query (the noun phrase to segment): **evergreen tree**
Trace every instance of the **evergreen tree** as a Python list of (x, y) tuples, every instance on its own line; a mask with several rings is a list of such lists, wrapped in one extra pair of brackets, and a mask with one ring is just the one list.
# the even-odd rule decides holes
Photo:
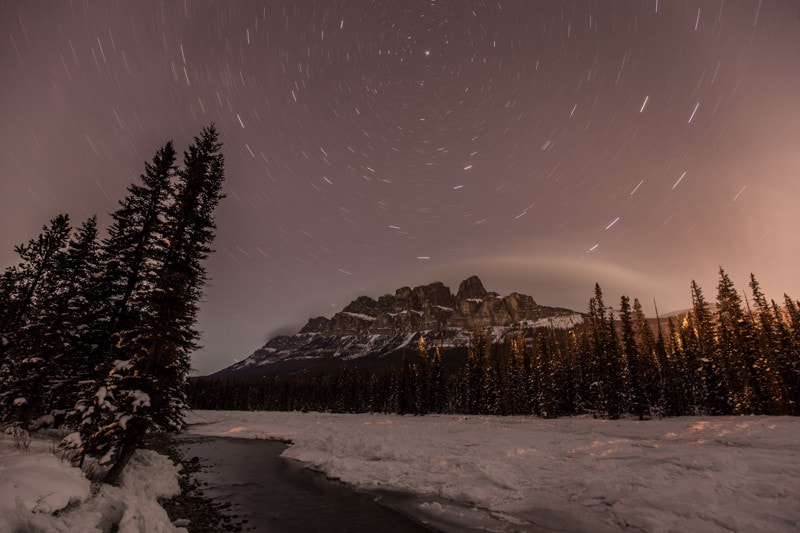
[(143, 302), (132, 302), (135, 289), (146, 287), (145, 276), (154, 277), (162, 264), (168, 206), (175, 201), (173, 183), (177, 172), (175, 151), (171, 142), (158, 149), (152, 161), (145, 164), (145, 173), (140, 176), (141, 184), (131, 184), (128, 188), (128, 195), (120, 202), (120, 206), (112, 215), (113, 222), (103, 243), (101, 257), (102, 271), (97, 290), (102, 307), (98, 319), (93, 326), (97, 340), (90, 354), (91, 362), (96, 362), (95, 379), (86, 384), (76, 409), (81, 422), (79, 427), (82, 441), (80, 462), (86, 454), (101, 458), (103, 464), (115, 460), (115, 450), (126, 429), (116, 420), (115, 384), (106, 382), (109, 375), (123, 375), (130, 359), (130, 353), (121, 352), (121, 332), (128, 331), (142, 321)]
[(512, 413), (518, 415), (531, 413), (530, 399), (527, 386), (529, 378), (529, 354), (524, 336), (520, 333), (512, 336), (507, 341), (508, 345), (506, 350), (510, 355), (510, 391), (512, 406)]
[(634, 329), (634, 321), (629, 298), (623, 295), (621, 298), (620, 309), (622, 353), (628, 366), (627, 376), (628, 380), (627, 386), (629, 397), (629, 404), (631, 412), (643, 420), (649, 415), (650, 405), (646, 387), (648, 378), (645, 358), (640, 352), (636, 342), (636, 337)]
[(592, 356), (594, 361), (592, 386), (594, 397), (594, 409), (597, 414), (614, 419), (619, 418), (623, 410), (623, 394), (624, 380), (622, 360), (613, 322), (613, 316), (608, 314), (603, 300), (603, 295), (600, 286), (596, 283), (594, 296), (589, 302), (589, 325)]
[(181, 428), (185, 397), (185, 382), (189, 367), (189, 355), (197, 346), (198, 333), (194, 328), (203, 287), (207, 279), (203, 262), (211, 251), (209, 246), (214, 236), (213, 212), (222, 196), (221, 189), (224, 176), (224, 162), (216, 130), (211, 126), (203, 130), (184, 155), (184, 167), (179, 171), (173, 192), (169, 179), (173, 168), (174, 152), (170, 143), (159, 151), (142, 180), (149, 186), (142, 189), (131, 188), (131, 201), (136, 197), (147, 201), (123, 203), (124, 216), (115, 217), (115, 221), (137, 220), (135, 235), (140, 238), (124, 249), (139, 266), (123, 275), (121, 300), (117, 301), (116, 316), (111, 323), (117, 339), (109, 369), (98, 388), (96, 410), (100, 412), (100, 424), (84, 443), (86, 451), (96, 456), (108, 457), (112, 466), (103, 480), (114, 484), (146, 432), (151, 429), (174, 430)]
[(163, 258), (166, 235), (166, 217), (171, 205), (175, 202), (173, 186), (177, 171), (175, 151), (172, 142), (168, 142), (156, 152), (151, 163), (145, 164), (145, 173), (140, 176), (141, 184), (133, 184), (128, 187), (129, 194), (120, 203), (120, 207), (112, 214), (113, 222), (103, 246), (104, 275), (102, 287), (104, 300), (110, 307), (105, 313), (108, 318), (106, 329), (106, 342), (99, 348), (104, 352), (118, 342), (119, 332), (127, 329), (139, 320), (138, 309), (130, 301), (136, 289), (144, 283), (144, 276), (152, 274)]
[(446, 396), (446, 383), (444, 371), (442, 364), (442, 357), (439, 348), (435, 347), (430, 366), (430, 411), (434, 413), (442, 413), (445, 411)]
[(4, 286), (2, 319), (3, 341), (0, 350), (0, 420), (15, 423), (26, 429), (31, 420), (47, 412), (52, 400), (50, 392), (50, 374), (54, 368), (55, 359), (60, 352), (59, 337), (61, 333), (50, 320), (50, 310), (60, 296), (60, 278), (64, 274), (59, 270), (71, 230), (68, 215), (57, 215), (37, 238), (14, 248), (22, 260), (19, 265), (8, 270), (6, 279), (9, 285)]
[(430, 370), (430, 360), (428, 350), (424, 336), (420, 335), (418, 342), (417, 357), (417, 361), (415, 365), (414, 386), (415, 405), (414, 414), (421, 415), (428, 413), (431, 409), (430, 402), (431, 391)]
[(397, 381), (397, 408), (396, 412), (401, 415), (410, 414), (414, 413), (415, 406), (415, 386), (412, 365), (404, 353), (401, 362), (401, 369)]
[(750, 371), (752, 371), (755, 358), (751, 325), (742, 308), (742, 301), (727, 273), (720, 267), (717, 300), (717, 320), (716, 329), (718, 358), (721, 362), (729, 394), (728, 401), (732, 414), (751, 414), (757, 406), (758, 400), (751, 378)]
[(635, 297), (633, 307), (634, 324), (633, 324), (637, 347), (641, 357), (640, 361), (644, 378), (646, 391), (648, 402), (651, 408), (662, 406), (662, 399), (660, 394), (661, 388), (661, 378), (658, 368), (658, 364), (656, 354), (656, 339), (651, 327), (644, 313), (641, 303)]
[(754, 379), (759, 396), (760, 412), (767, 414), (779, 415), (786, 414), (786, 393), (782, 378), (785, 372), (786, 361), (783, 356), (778, 326), (770, 305), (767, 301), (754, 275), (751, 273), (750, 282), (755, 308), (755, 320), (751, 318), (754, 324), (757, 322), (757, 349), (753, 366)]
[(462, 393), (463, 411), (467, 414), (479, 414), (487, 412), (491, 403), (487, 396), (487, 389), (491, 379), (489, 375), (490, 370), (489, 361), (491, 354), (491, 341), (483, 330), (477, 327), (472, 330), (467, 358), (462, 373)]
[(794, 307), (795, 313), (797, 309), (794, 303), (788, 296), (784, 296), (785, 300), (785, 310), (780, 308), (776, 302), (772, 301), (773, 314), (780, 339), (780, 346), (779, 367), (785, 395), (785, 406), (787, 414), (796, 415), (800, 414), (800, 341), (799, 332), (793, 332), (791, 324), (791, 315), (790, 308)]
[(725, 412), (728, 394), (722, 364), (714, 348), (716, 342), (715, 338), (713, 316), (698, 284), (693, 280), (691, 284), (691, 293), (692, 301), (691, 320), (694, 357), (693, 363), (697, 366), (699, 377), (695, 394), (696, 405), (705, 411), (713, 414)]
[(534, 412), (540, 416), (547, 418), (557, 418), (561, 413), (562, 394), (558, 347), (551, 331), (540, 331), (537, 336), (538, 353), (537, 358), (538, 388)]
[(50, 408), (66, 413), (72, 410), (80, 397), (83, 385), (93, 379), (97, 361), (92, 359), (93, 347), (98, 341), (93, 325), (98, 321), (99, 303), (97, 288), (100, 269), (100, 252), (96, 217), (91, 217), (78, 228), (69, 243), (57, 269), (59, 273), (56, 283), (56, 294), (42, 316), (52, 352), (50, 376), (48, 387), (52, 398)]

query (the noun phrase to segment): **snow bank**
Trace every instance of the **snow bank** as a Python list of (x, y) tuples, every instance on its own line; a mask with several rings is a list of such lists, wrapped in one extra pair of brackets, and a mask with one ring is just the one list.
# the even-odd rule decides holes
[[(157, 502), (157, 497), (168, 497), (179, 493), (178, 471), (169, 459), (149, 450), (138, 450), (126, 468), (119, 487), (103, 485), (95, 495), (90, 495), (90, 483), (77, 468), (53, 455), (59, 439), (51, 440), (38, 436), (32, 440), (29, 451), (18, 450), (9, 438), (0, 440), (0, 531), (17, 531), (100, 532), (110, 530), (113, 524), (118, 524), (119, 533), (160, 532), (186, 531), (172, 526), (165, 511)], [(58, 517), (51, 514), (60, 510)]]
[(427, 498), (418, 511), (431, 516), (448, 512), (448, 501), (485, 509), (514, 528), (550, 528), (565, 531), (598, 531), (628, 527), (656, 532), (681, 531), (796, 531), (800, 529), (800, 419), (785, 417), (759, 417), (679, 418), (649, 421), (576, 419), (547, 420), (524, 417), (503, 417), (351, 415), (308, 413), (198, 411), (188, 415), (189, 433), (204, 435), (288, 439), (295, 443), (283, 454), (354, 486), (414, 492)]

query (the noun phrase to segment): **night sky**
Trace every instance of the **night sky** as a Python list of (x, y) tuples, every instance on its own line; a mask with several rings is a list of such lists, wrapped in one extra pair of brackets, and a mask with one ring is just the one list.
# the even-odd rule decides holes
[(800, 297), (800, 4), (794, 1), (437, 1), (54, 1), (0, 1), (0, 267), (17, 263), (12, 247), (31, 238), (57, 213), (69, 213), (75, 225), (97, 213), (102, 226), (158, 147), (171, 138), (183, 150), (204, 125), (215, 122), (225, 145), (227, 197), (217, 211), (218, 234), (208, 267), (211, 280), (200, 318), (204, 348), (193, 357), (198, 373), (209, 373), (246, 356), (276, 332), (294, 332), (309, 316), (330, 316), (359, 295), (380, 296), (401, 286), (443, 281), (455, 291), (460, 280), (477, 273), (489, 291), (528, 293), (539, 303), (585, 310), (596, 281), (604, 288), (606, 303), (617, 305), (621, 294), (640, 298), (648, 310), (673, 311), (690, 306), (689, 282), (695, 278), (712, 300), (721, 265), (744, 290), (753, 271), (769, 298)]

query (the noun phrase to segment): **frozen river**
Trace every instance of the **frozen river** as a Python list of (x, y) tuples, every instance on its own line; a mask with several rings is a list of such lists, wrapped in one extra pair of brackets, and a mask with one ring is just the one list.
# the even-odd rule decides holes
[(248, 521), (242, 525), (244, 531), (275, 532), (320, 531), (335, 532), (375, 531), (390, 532), (432, 531), (396, 509), (389, 508), (384, 502), (402, 507), (403, 496), (355, 491), (346, 485), (303, 467), (299, 462), (279, 457), (287, 445), (277, 441), (223, 437), (205, 437), (182, 434), (174, 441), (184, 457), (198, 457), (202, 468), (192, 476), (205, 485), (203, 489), (206, 496), (218, 501), (232, 503), (225, 513)]

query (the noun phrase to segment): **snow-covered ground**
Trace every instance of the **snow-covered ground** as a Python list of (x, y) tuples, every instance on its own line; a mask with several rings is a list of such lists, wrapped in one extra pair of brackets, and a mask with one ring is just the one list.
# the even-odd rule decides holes
[(34, 531), (39, 532), (79, 532), (84, 533), (109, 531), (116, 522), (120, 533), (162, 532), (185, 531), (172, 525), (164, 509), (157, 504), (156, 497), (169, 496), (179, 493), (178, 470), (168, 458), (149, 450), (138, 450), (124, 472), (120, 487), (102, 486), (96, 494), (91, 495), (90, 484), (80, 471), (54, 454), (60, 438), (40, 433), (35, 435), (27, 451), (19, 450), (10, 436), (0, 436), (0, 532)]
[(423, 496), (417, 510), (435, 522), (467, 525), (486, 515), (469, 507), (487, 509), (495, 521), (485, 526), (509, 530), (611, 531), (623, 528), (656, 532), (800, 531), (800, 419), (787, 417), (750, 417), (676, 418), (641, 422), (632, 420), (609, 421), (586, 418), (547, 420), (523, 417), (343, 415), (312, 413), (197, 411), (188, 415), (189, 433), (203, 435), (289, 439), (294, 443), (283, 455), (304, 462), (332, 477), (362, 488), (409, 491)]
[[(290, 439), (294, 444), (283, 454), (350, 484), (367, 489), (395, 490), (419, 494), (414, 513), (438, 525), (475, 526), (492, 530), (571, 531), (613, 531), (622, 528), (658, 532), (800, 531), (800, 419), (787, 417), (678, 418), (641, 422), (630, 420), (612, 421), (583, 418), (550, 420), (522, 417), (343, 415), (311, 413), (197, 411), (188, 415), (189, 433), (200, 435)], [(139, 451), (126, 471), (120, 488), (104, 486), (94, 495), (79, 471), (53, 454), (58, 438), (36, 437), (27, 452), (18, 450), (10, 437), (0, 437), (0, 531), (104, 531), (117, 521), (121, 532), (177, 531), (155, 499), (178, 492), (177, 471), (170, 460), (151, 451)]]

